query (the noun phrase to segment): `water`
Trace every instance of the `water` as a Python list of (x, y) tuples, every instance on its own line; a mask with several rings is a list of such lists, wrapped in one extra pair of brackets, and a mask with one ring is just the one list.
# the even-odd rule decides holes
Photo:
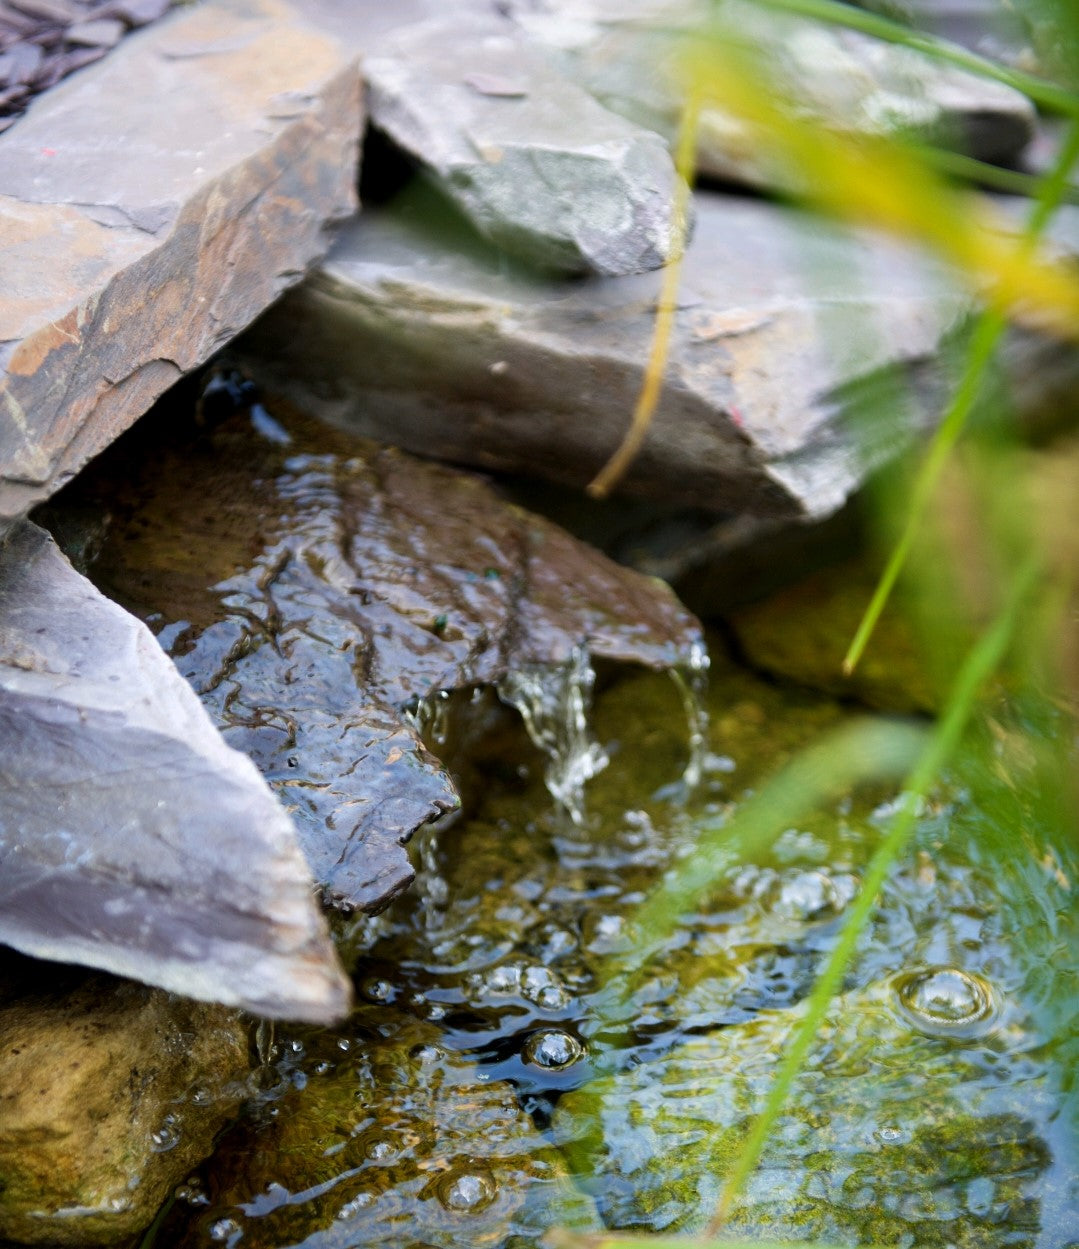
[[(675, 673), (599, 673), (580, 645), (560, 664), (520, 664), (489, 690), (444, 692), (442, 658), (412, 690), (412, 723), (454, 771), (464, 810), (418, 832), (411, 848), (417, 884), (379, 916), (334, 919), (357, 992), (354, 1016), (334, 1031), (258, 1026), (253, 1037), (259, 1068), (251, 1102), (208, 1160), (184, 1180), (144, 1249), (417, 1247), (525, 1249), (553, 1227), (687, 1233), (705, 1226), (733, 1160), (898, 800), (892, 789), (868, 786), (801, 820), (755, 861), (730, 865), (683, 915), (637, 976), (631, 1004), (614, 1018), (607, 974), (633, 937), (635, 915), (663, 873), (691, 861), (704, 828), (722, 827), (777, 767), (849, 713), (833, 699), (759, 680), (727, 657), (716, 638)], [(1014, 724), (1000, 711), (987, 749), (922, 805), (912, 852), (894, 873), (754, 1179), (734, 1212), (732, 1235), (907, 1246), (1066, 1249), (1079, 1222), (1073, 1077), (1079, 1057), (1079, 953), (1071, 889), (1079, 866), (1038, 770), (1039, 744), (1058, 730)], [(341, 750), (339, 726), (352, 712), (356, 624), (341, 552), (352, 535), (339, 504), (359, 473), (259, 420), (281, 478), (259, 477), (253, 514), (277, 517), (253, 569), (234, 456), (206, 447), (205, 466), (225, 483), (206, 497), (207, 543), (191, 544), (185, 486), (150, 526), (134, 520), (126, 602), (144, 612), (183, 664), (234, 662), (236, 639), (213, 623), (222, 601), (257, 634), (287, 635), (289, 654), (316, 658), (318, 724), (288, 784), (325, 749)], [(480, 665), (484, 654), (463, 613), (417, 626)], [(398, 658), (375, 627), (365, 639), (368, 669), (392, 685)], [(386, 581), (408, 603), (411, 549), (385, 553)], [(460, 585), (461, 600), (502, 593), (503, 581), (480, 573)], [(97, 563), (119, 587), (124, 564), (96, 532)], [(154, 1148), (172, 1148), (172, 1124), (154, 1124)], [(169, 476), (189, 469), (187, 450), (168, 463)]]
[[(228, 1135), (165, 1220), (159, 1245), (208, 1246), (225, 1226), (227, 1243), (269, 1249), (380, 1245), (531, 1247), (550, 1226), (677, 1232), (700, 1229), (718, 1199), (719, 1181), (761, 1100), (896, 797), (878, 787), (848, 795), (785, 833), (762, 860), (730, 869), (688, 915), (642, 977), (628, 1028), (605, 1017), (601, 969), (623, 940), (641, 900), (666, 868), (692, 853), (700, 823), (727, 819), (776, 762), (845, 714), (834, 702), (762, 683), (718, 655), (714, 663), (699, 786), (691, 796), (678, 783), (688, 755), (680, 695), (662, 675), (630, 675), (596, 694), (590, 731), (610, 762), (589, 784), (579, 822), (553, 801), (546, 787), (548, 761), (526, 738), (478, 765), (484, 778), (461, 820), (421, 843), (420, 875), (438, 874), (438, 906), (420, 907), (407, 897), (353, 934), (359, 1009), (341, 1030), (301, 1033), (305, 1052), (281, 1051), (276, 1092)], [(1018, 934), (1001, 889), (1007, 877), (979, 809), (957, 782), (924, 804), (913, 853), (893, 874), (858, 956), (758, 1172), (735, 1211), (730, 1234), (853, 1243), (1064, 1248), (1079, 1212), (1073, 1136), (1052, 1053), (1066, 1038), (1045, 1033), (1030, 959), (1042, 937)], [(1039, 879), (1041, 907), (1063, 924), (1074, 865), (1059, 846), (1052, 870), (1020, 860)], [(1040, 835), (1028, 811), (1024, 834), (1033, 846)], [(1074, 975), (1075, 948), (1057, 966)]]

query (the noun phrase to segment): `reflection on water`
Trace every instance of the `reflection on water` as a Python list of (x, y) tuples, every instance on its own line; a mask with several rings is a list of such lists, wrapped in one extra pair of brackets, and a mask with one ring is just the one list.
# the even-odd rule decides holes
[[(846, 713), (834, 700), (761, 682), (714, 650), (704, 712), (706, 652), (695, 648), (676, 683), (662, 673), (613, 677), (573, 643), (556, 649), (566, 662), (497, 667), (465, 608), (479, 598), (507, 604), (512, 571), (489, 533), (473, 574), (456, 585), (457, 618), (416, 614), (413, 536), (376, 547), (354, 527), (374, 506), (425, 505), (424, 490), (388, 491), (387, 480), (413, 471), (379, 452), (368, 465), (299, 448), (284, 427), (263, 427), (263, 468), (253, 477), (245, 442), (228, 424), (206, 435), (202, 451), (163, 452), (168, 474), (210, 473), (192, 518), (191, 491), (138, 487), (156, 499), (152, 522), (127, 498), (122, 551), (95, 532), (96, 572), (146, 614), (237, 741), (255, 752), (314, 829), (369, 801), (369, 784), (356, 780), (357, 668), (394, 716), (364, 737), (427, 761), (412, 727), (453, 770), (465, 811), (413, 840), (416, 887), (376, 918), (337, 919), (341, 947), (352, 956), (359, 1007), (338, 1030), (259, 1029), (260, 1094), (206, 1163), (182, 1185), (147, 1246), (343, 1249), (362, 1246), (525, 1249), (552, 1225), (689, 1231), (704, 1224), (895, 805), (895, 793), (857, 791), (785, 831), (765, 857), (727, 869), (640, 973), (629, 1019), (608, 1019), (600, 969), (631, 940), (637, 908), (667, 868), (693, 855), (702, 827), (723, 824), (764, 778)], [(1059, 1075), (1075, 1063), (1079, 965), (1071, 891), (1076, 848), (1058, 844), (1030, 798), (1038, 779), (1002, 752), (990, 770), (1000, 801), (959, 776), (923, 809), (911, 857), (892, 874), (842, 990), (731, 1227), (745, 1236), (928, 1247), (1065, 1249), (1079, 1224), (1074, 1105)], [(358, 568), (393, 599), (406, 623), (387, 633), (351, 589)], [(444, 696), (450, 657), (521, 712), (522, 724), (487, 689)], [(423, 679), (404, 690), (390, 636), (423, 652)], [(466, 507), (447, 551), (475, 539)], [(414, 694), (411, 726), (396, 716)], [(503, 639), (516, 634), (508, 606)]]
[[(333, 1033), (285, 1032), (276, 1045), (275, 1085), (226, 1139), (167, 1218), (158, 1244), (278, 1247), (532, 1245), (550, 1225), (690, 1231), (705, 1222), (730, 1164), (891, 810), (893, 794), (855, 793), (783, 835), (766, 859), (731, 870), (683, 923), (644, 976), (628, 1033), (598, 1016), (600, 964), (621, 943), (642, 898), (667, 865), (691, 853), (701, 821), (723, 821), (775, 763), (843, 714), (833, 702), (764, 685), (717, 656), (709, 695), (711, 719), (701, 785), (693, 798), (675, 784), (686, 763), (685, 721), (677, 690), (661, 675), (638, 674), (608, 685), (595, 698), (594, 731), (611, 764), (591, 782), (582, 822), (560, 815), (544, 789), (546, 762), (518, 728), (470, 740), (473, 773), (463, 779), (468, 817), (428, 835), (420, 859), (441, 883), (421, 907), (406, 895), (385, 914), (341, 933), (358, 954), (354, 974), (362, 1004), (349, 1024)], [(889, 883), (878, 914), (759, 1170), (735, 1215), (731, 1234), (916, 1246), (1066, 1246), (1079, 1213), (1074, 1161), (1048, 1045), (1028, 1008), (1029, 954), (1018, 948), (995, 859), (967, 851), (967, 834), (980, 822), (957, 787), (923, 810), (915, 851)], [(1069, 907), (1060, 862), (1040, 876), (1050, 906)]]

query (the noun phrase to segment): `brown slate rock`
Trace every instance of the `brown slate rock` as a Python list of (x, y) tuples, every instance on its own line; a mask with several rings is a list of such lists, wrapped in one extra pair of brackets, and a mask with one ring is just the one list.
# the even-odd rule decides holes
[[(112, 518), (90, 570), (100, 586), (158, 628), (159, 639), (197, 690), (228, 741), (253, 756), (293, 815), (306, 855), (330, 902), (347, 909), (378, 910), (414, 875), (403, 845), (417, 827), (457, 804), (453, 785), (403, 712), (442, 690), (496, 684), (510, 671), (535, 664), (562, 665), (580, 645), (602, 656), (660, 667), (689, 661), (701, 631), (665, 586), (612, 564), (542, 519), (505, 503), (483, 480), (362, 441), (283, 412), (277, 424), (257, 405), (162, 445), (127, 440), (100, 460), (58, 504), (99, 514), (107, 499)], [(250, 422), (254, 414), (271, 437), (260, 437)]]
[(8, 956), (0, 962), (0, 1214), (0, 1236), (23, 1243), (53, 1246), (126, 1243), (147, 1225), (170, 1192), (206, 1154), (244, 1095), (249, 1063), (246, 1029), (236, 1012), (179, 999), (164, 992), (105, 976), (50, 968), (49, 987), (43, 990), (40, 965)]
[[(0, 250), (4, 255), (5, 295), (0, 304), (0, 526), (52, 492), (147, 408), (163, 389), (216, 351), (294, 281), (327, 246), (326, 225), (352, 212), (361, 117), (358, 70), (336, 41), (298, 19), (284, 0), (220, 0), (176, 13), (96, 68), (54, 89), (0, 139)], [(117, 100), (138, 100), (137, 106), (117, 111)]]
[(145, 628), (74, 571), (44, 530), (22, 521), (0, 548), (0, 941), (34, 956), (102, 968), (195, 997), (244, 1007), (257, 1013), (322, 1021), (340, 1018), (350, 993), (312, 894), (310, 877), (289, 821), (250, 761), (223, 744), (202, 707)]

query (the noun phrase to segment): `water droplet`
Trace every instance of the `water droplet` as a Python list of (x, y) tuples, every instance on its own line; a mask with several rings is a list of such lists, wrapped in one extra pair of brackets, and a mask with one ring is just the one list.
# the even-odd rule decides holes
[(525, 1061), (548, 1070), (559, 1070), (569, 1066), (578, 1061), (584, 1056), (585, 1050), (580, 1041), (569, 1033), (559, 1029), (544, 1029), (531, 1034), (524, 1043), (522, 1054)]
[(464, 1213), (472, 1213), (484, 1209), (492, 1203), (497, 1195), (497, 1189), (491, 1177), (481, 1172), (450, 1172), (439, 1181), (436, 1190), (440, 1201), (447, 1210)]
[(935, 967), (896, 976), (892, 985), (900, 1015), (910, 1024), (929, 1035), (969, 1038), (984, 1035), (990, 1031), (999, 1013), (996, 996), (990, 984), (981, 977), (957, 968)]

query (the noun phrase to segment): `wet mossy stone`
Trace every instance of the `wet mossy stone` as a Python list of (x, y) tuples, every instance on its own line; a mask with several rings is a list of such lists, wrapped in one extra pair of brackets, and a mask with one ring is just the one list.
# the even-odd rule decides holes
[(250, 1068), (247, 1025), (235, 1011), (178, 998), (157, 989), (72, 968), (49, 966), (48, 987), (43, 989), (40, 963), (9, 954), (0, 960), (0, 1239), (45, 1246), (130, 1244), (189, 1170), (211, 1151), (215, 1139), (245, 1097)]
[[(1055, 1123), (1055, 1098), (1035, 1043), (1012, 1019), (964, 1038), (924, 1032), (901, 1013), (896, 986), (886, 981), (836, 998), (759, 1166), (724, 1230), (732, 1237), (819, 1238), (845, 1244), (912, 1244), (927, 1249), (1064, 1245), (1079, 1210)], [(613, 1228), (658, 1231), (699, 1230), (709, 1221), (730, 1170), (802, 1014), (801, 1008), (763, 1012), (747, 1023), (691, 1039), (671, 1052), (564, 1097), (554, 1124), (576, 1174), (586, 1176), (605, 1220)]]
[(355, 1245), (397, 1247), (415, 1244), (450, 1249), (465, 1245), (497, 1246), (522, 1236), (531, 1244), (546, 1225), (597, 1226), (593, 1206), (569, 1182), (558, 1152), (533, 1126), (508, 1082), (487, 1079), (473, 1063), (443, 1047), (437, 1027), (390, 1010), (363, 1008), (351, 1020), (348, 1032), (309, 1037), (303, 1057), (278, 1064), (278, 1090), (244, 1123), (225, 1137), (204, 1179), (195, 1186), (196, 1202), (177, 1202), (157, 1242), (192, 1249), (234, 1239), (249, 1249), (281, 1249), (301, 1243), (309, 1249), (344, 1249)]

